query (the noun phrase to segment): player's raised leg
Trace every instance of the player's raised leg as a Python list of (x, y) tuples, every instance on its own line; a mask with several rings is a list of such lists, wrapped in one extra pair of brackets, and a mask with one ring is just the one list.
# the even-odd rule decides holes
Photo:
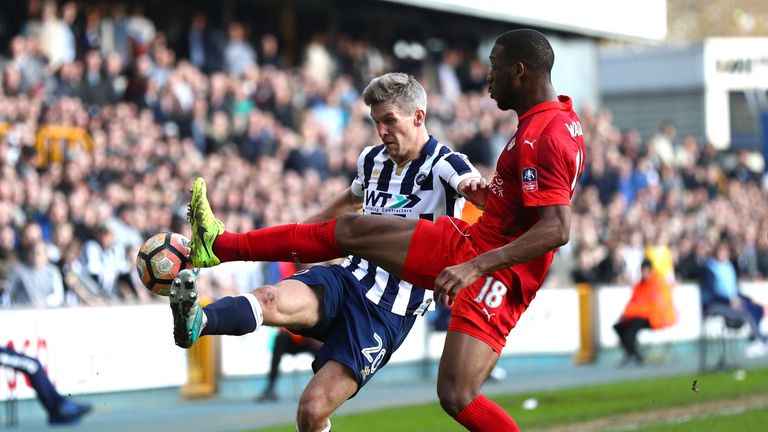
[(190, 260), (195, 267), (213, 267), (221, 262), (236, 261), (277, 261), (311, 263), (326, 261), (344, 256), (336, 245), (334, 234), (335, 220), (306, 224), (291, 224), (265, 228), (244, 233), (232, 233), (225, 231), (223, 223), (214, 216), (206, 196), (206, 182), (201, 178), (197, 178), (194, 183), (188, 211), (188, 218), (192, 225), (192, 239), (190, 243)]
[(298, 280), (286, 279), (273, 286), (269, 285), (262, 286), (243, 296), (224, 297), (204, 307), (200, 307), (197, 292), (197, 282), (191, 270), (183, 270), (173, 282), (170, 294), (170, 300), (174, 321), (174, 338), (177, 345), (184, 348), (190, 348), (198, 338), (205, 335), (242, 335), (256, 331), (261, 325), (280, 326), (292, 329), (301, 329), (315, 326), (321, 317), (320, 303), (323, 289), (311, 287)]
[(335, 219), (318, 223), (282, 225), (255, 230), (245, 233), (233, 233), (225, 231), (223, 223), (214, 216), (206, 196), (206, 184), (202, 178), (197, 178), (194, 183), (188, 216), (192, 224), (192, 240), (190, 246), (190, 258), (195, 267), (210, 267), (226, 261), (295, 261), (310, 263), (326, 261), (350, 254), (371, 260), (395, 275), (400, 275), (412, 234), (417, 224), (417, 220), (384, 216), (375, 216), (347, 214)]
[(358, 391), (358, 384), (353, 373), (346, 365), (334, 360), (329, 360), (318, 371), (309, 383), (300, 397), (297, 415), (297, 431), (302, 432), (330, 431), (330, 415)]
[(364, 258), (376, 264), (396, 276), (402, 276), (402, 272), (413, 234), (419, 221), (415, 219), (408, 219), (390, 216), (362, 215), (349, 213), (336, 218), (335, 236), (338, 247), (343, 251), (356, 256)]
[(480, 393), (481, 386), (497, 362), (499, 355), (486, 343), (467, 334), (449, 330), (447, 334), (438, 374), (438, 395), (442, 408), (458, 422), (472, 432), (493, 432), (497, 431), (520, 432), (513, 419), (502, 408)]

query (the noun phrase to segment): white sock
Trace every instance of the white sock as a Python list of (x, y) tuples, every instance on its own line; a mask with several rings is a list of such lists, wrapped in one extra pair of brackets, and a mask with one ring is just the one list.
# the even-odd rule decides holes
[(256, 328), (253, 330), (256, 331), (263, 323), (263, 312), (262, 307), (259, 301), (253, 293), (248, 293), (243, 296), (249, 301), (251, 305), (255, 320), (256, 320)]

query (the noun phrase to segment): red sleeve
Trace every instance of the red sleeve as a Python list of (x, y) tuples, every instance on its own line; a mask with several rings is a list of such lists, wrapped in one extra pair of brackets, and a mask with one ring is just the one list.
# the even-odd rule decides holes
[(557, 142), (557, 138), (542, 134), (531, 146), (527, 139), (521, 148), (520, 169), (523, 202), (526, 207), (533, 207), (563, 205), (570, 205), (571, 193), (570, 189), (574, 163), (568, 163), (568, 158), (564, 153), (565, 146)]

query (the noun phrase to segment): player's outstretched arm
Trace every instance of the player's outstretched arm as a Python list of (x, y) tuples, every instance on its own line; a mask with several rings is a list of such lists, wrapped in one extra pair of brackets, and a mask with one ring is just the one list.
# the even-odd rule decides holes
[(473, 177), (462, 180), (458, 186), (458, 192), (462, 194), (465, 198), (479, 209), (484, 210), (485, 205), (489, 195), (489, 183), (485, 178), (479, 177)]
[(434, 295), (435, 300), (439, 300), (441, 296), (447, 296), (449, 305), (453, 302), (459, 291), (483, 276), (498, 270), (535, 259), (544, 254), (567, 243), (569, 239), (571, 220), (571, 206), (547, 206), (538, 208), (540, 219), (534, 226), (512, 242), (502, 247), (488, 251), (466, 262), (444, 269), (435, 280)]
[(363, 197), (354, 194), (351, 187), (349, 187), (323, 206), (317, 213), (313, 214), (301, 221), (303, 223), (311, 223), (324, 221), (332, 219), (346, 213), (354, 213), (359, 211), (362, 207), (363, 201)]

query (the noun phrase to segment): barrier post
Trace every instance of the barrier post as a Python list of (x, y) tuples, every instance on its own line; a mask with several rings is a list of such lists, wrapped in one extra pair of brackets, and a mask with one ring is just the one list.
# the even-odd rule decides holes
[(10, 428), (18, 425), (18, 401), (15, 392), (11, 391), (8, 397), (5, 402), (5, 426)]
[(580, 344), (578, 351), (576, 352), (574, 360), (576, 364), (583, 364), (590, 363), (595, 359), (594, 332), (595, 332), (593, 307), (594, 303), (594, 291), (590, 284), (581, 283), (576, 285), (579, 300)]
[[(215, 396), (217, 388), (217, 365), (216, 356), (218, 344), (218, 337), (211, 336), (207, 336), (199, 339), (195, 342), (194, 346), (187, 350), (188, 368), (188, 376), (187, 383), (181, 387), (181, 398), (188, 399), (207, 398)], [(201, 298), (200, 307), (209, 304), (212, 300), (205, 298)]]
[[(5, 406), (5, 427), (13, 427), (18, 425), (18, 401), (16, 393), (17, 383), (17, 378), (18, 374), (16, 370), (10, 367), (8, 367), (6, 371), (6, 380), (9, 391), (8, 396), (4, 404)], [(12, 348), (14, 344), (10, 343), (9, 346)]]

